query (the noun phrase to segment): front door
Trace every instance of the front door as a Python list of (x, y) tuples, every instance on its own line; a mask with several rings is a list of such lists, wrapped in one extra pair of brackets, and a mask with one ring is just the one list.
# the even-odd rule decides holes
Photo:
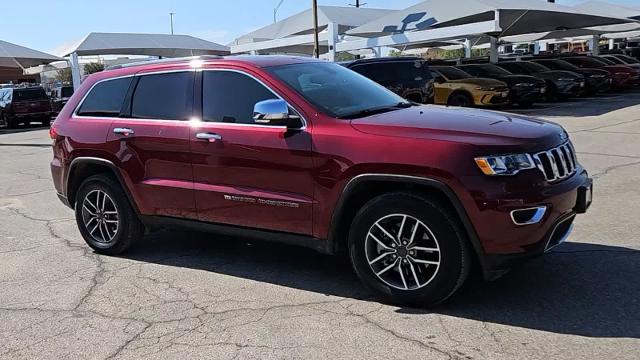
[(210, 222), (262, 229), (279, 230), (294, 233), (311, 235), (312, 228), (313, 187), (311, 177), (312, 162), (311, 151), (311, 135), (304, 129), (292, 131), (285, 127), (260, 125), (253, 122), (253, 107), (258, 101), (280, 98), (260, 80), (243, 72), (228, 70), (204, 70), (202, 74), (202, 120), (192, 125), (190, 136), (196, 204), (200, 220)]
[(114, 118), (107, 136), (107, 144), (110, 153), (116, 154), (120, 164), (140, 212), (144, 215), (150, 215), (197, 219), (193, 189), (193, 178), (190, 159), (190, 127), (188, 119), (192, 116), (193, 106), (193, 93), (195, 72), (190, 71), (137, 75), (133, 81), (131, 98), (120, 117)]

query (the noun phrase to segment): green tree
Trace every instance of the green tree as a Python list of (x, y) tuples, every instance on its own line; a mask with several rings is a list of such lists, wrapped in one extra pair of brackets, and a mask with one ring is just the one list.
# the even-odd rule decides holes
[(67, 84), (72, 83), (72, 75), (71, 68), (64, 68), (56, 71), (55, 79), (59, 81), (64, 84)]
[(102, 71), (106, 68), (105, 67), (104, 64), (95, 62), (89, 62), (91, 63), (84, 64), (84, 74), (87, 75)]

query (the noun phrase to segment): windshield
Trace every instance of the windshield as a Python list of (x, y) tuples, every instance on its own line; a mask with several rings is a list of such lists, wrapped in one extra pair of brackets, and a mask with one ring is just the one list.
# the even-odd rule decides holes
[(36, 88), (34, 89), (15, 89), (13, 97), (14, 101), (19, 102), (19, 101), (38, 100), (44, 100), (48, 98), (43, 88)]
[(622, 61), (614, 57), (599, 57), (598, 59), (604, 62), (609, 65), (624, 64), (626, 64)]
[(342, 118), (353, 117), (354, 114), (364, 114), (369, 110), (387, 109), (391, 110), (400, 108), (398, 104), (408, 104), (406, 100), (380, 85), (355, 72), (335, 63), (320, 63), (314, 62), (277, 66), (268, 68), (269, 71), (292, 88), (317, 108), (333, 117)]
[(546, 67), (542, 65), (536, 63), (528, 62), (519, 62), (519, 65), (523, 68), (532, 73), (536, 73), (548, 71), (550, 70)]
[(503, 76), (512, 75), (512, 73), (499, 67), (495, 65), (487, 64), (480, 65), (475, 65), (463, 66), (460, 68), (470, 74), (477, 76), (495, 76), (499, 77)]
[(597, 68), (602, 67), (608, 65), (607, 63), (598, 59), (591, 57), (580, 57), (576, 58), (567, 58), (566, 61), (571, 62), (576, 62), (579, 64), (586, 65), (588, 66)]
[(472, 76), (464, 71), (451, 66), (446, 66), (442, 67), (438, 66), (439, 67), (431, 67), (438, 72), (444, 77), (449, 80), (457, 80), (464, 79), (472, 77)]
[(640, 63), (638, 60), (632, 57), (625, 55), (616, 55), (616, 56), (624, 61), (629, 64), (636, 64)]
[(563, 70), (574, 71), (579, 69), (578, 67), (572, 64), (562, 60), (539, 60), (539, 63), (551, 69), (559, 70)]

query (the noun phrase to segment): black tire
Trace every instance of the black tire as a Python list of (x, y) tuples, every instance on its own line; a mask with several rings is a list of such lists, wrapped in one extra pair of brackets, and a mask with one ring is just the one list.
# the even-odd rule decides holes
[[(138, 218), (120, 184), (111, 177), (106, 175), (95, 175), (88, 178), (81, 184), (76, 196), (75, 213), (76, 221), (81, 234), (88, 245), (98, 253), (109, 255), (117, 255), (126, 251), (144, 235), (144, 227)], [(83, 211), (85, 201), (94, 202), (96, 193), (100, 195), (100, 192), (107, 194), (107, 206), (103, 206), (103, 210), (110, 210), (115, 209), (117, 217), (117, 228), (112, 224), (104, 228), (100, 228), (100, 233), (92, 234), (92, 230), (96, 231), (95, 226), (97, 220), (86, 225), (86, 217), (92, 217)], [(113, 221), (113, 215), (102, 214), (101, 219)], [(107, 239), (112, 233), (113, 237), (107, 241), (100, 241), (100, 237)], [(113, 203), (113, 208), (108, 205), (109, 200)], [(100, 236), (103, 230), (108, 234)], [(91, 208), (88, 203), (87, 209)], [(90, 211), (95, 209), (85, 210)]]
[(473, 99), (468, 95), (464, 93), (455, 93), (450, 96), (450, 97), (447, 102), (449, 106), (464, 107), (472, 107), (473, 105)]
[(17, 120), (17, 119), (9, 117), (9, 115), (5, 113), (4, 115), (3, 113), (3, 121), (8, 129), (13, 129), (17, 128), (19, 124)]
[[(355, 271), (364, 284), (387, 302), (399, 305), (426, 307), (434, 306), (446, 300), (458, 290), (468, 276), (471, 264), (471, 251), (466, 237), (461, 227), (455, 220), (455, 215), (437, 202), (425, 197), (409, 193), (389, 193), (378, 197), (365, 204), (356, 215), (350, 230), (348, 242), (350, 258)], [(380, 248), (377, 244), (368, 242), (371, 237), (370, 232), (375, 230), (376, 223), (390, 217), (407, 215), (415, 220), (407, 220), (409, 224), (401, 234), (409, 235), (406, 229), (415, 227), (410, 225), (410, 221), (419, 220), (428, 230), (423, 234), (432, 234), (439, 252), (438, 257), (439, 264), (434, 270), (428, 266), (421, 268), (414, 268), (417, 264), (405, 254), (412, 248), (403, 246), (401, 240), (392, 259), (384, 258), (380, 267), (393, 266), (388, 264), (397, 257), (399, 272), (394, 265), (390, 274), (402, 279), (404, 290), (378, 277), (370, 263), (366, 253), (373, 247)], [(412, 279), (420, 280), (414, 273), (419, 273), (425, 280), (422, 286)], [(429, 241), (422, 234), (422, 238), (414, 240), (414, 246), (416, 241)], [(408, 240), (407, 236), (398, 236), (402, 239)], [(406, 276), (399, 273), (405, 269)], [(405, 249), (401, 255), (401, 246)], [(396, 235), (401, 231), (396, 230)]]

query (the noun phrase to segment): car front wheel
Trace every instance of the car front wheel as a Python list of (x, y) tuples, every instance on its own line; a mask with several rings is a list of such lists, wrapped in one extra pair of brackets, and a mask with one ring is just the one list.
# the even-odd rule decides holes
[(380, 196), (367, 203), (356, 215), (349, 236), (349, 253), (354, 268), (363, 283), (384, 299), (395, 304), (417, 306), (434, 306), (447, 299), (462, 285), (469, 273), (470, 261), (470, 252), (467, 240), (454, 215), (440, 204), (425, 197), (409, 193), (393, 193)]
[(76, 221), (81, 234), (88, 245), (97, 252), (102, 254), (115, 255), (122, 253), (129, 249), (131, 245), (142, 237), (144, 233), (144, 227), (138, 218), (119, 184), (109, 176), (103, 175), (95, 175), (85, 180), (80, 187), (76, 196), (75, 213)]

